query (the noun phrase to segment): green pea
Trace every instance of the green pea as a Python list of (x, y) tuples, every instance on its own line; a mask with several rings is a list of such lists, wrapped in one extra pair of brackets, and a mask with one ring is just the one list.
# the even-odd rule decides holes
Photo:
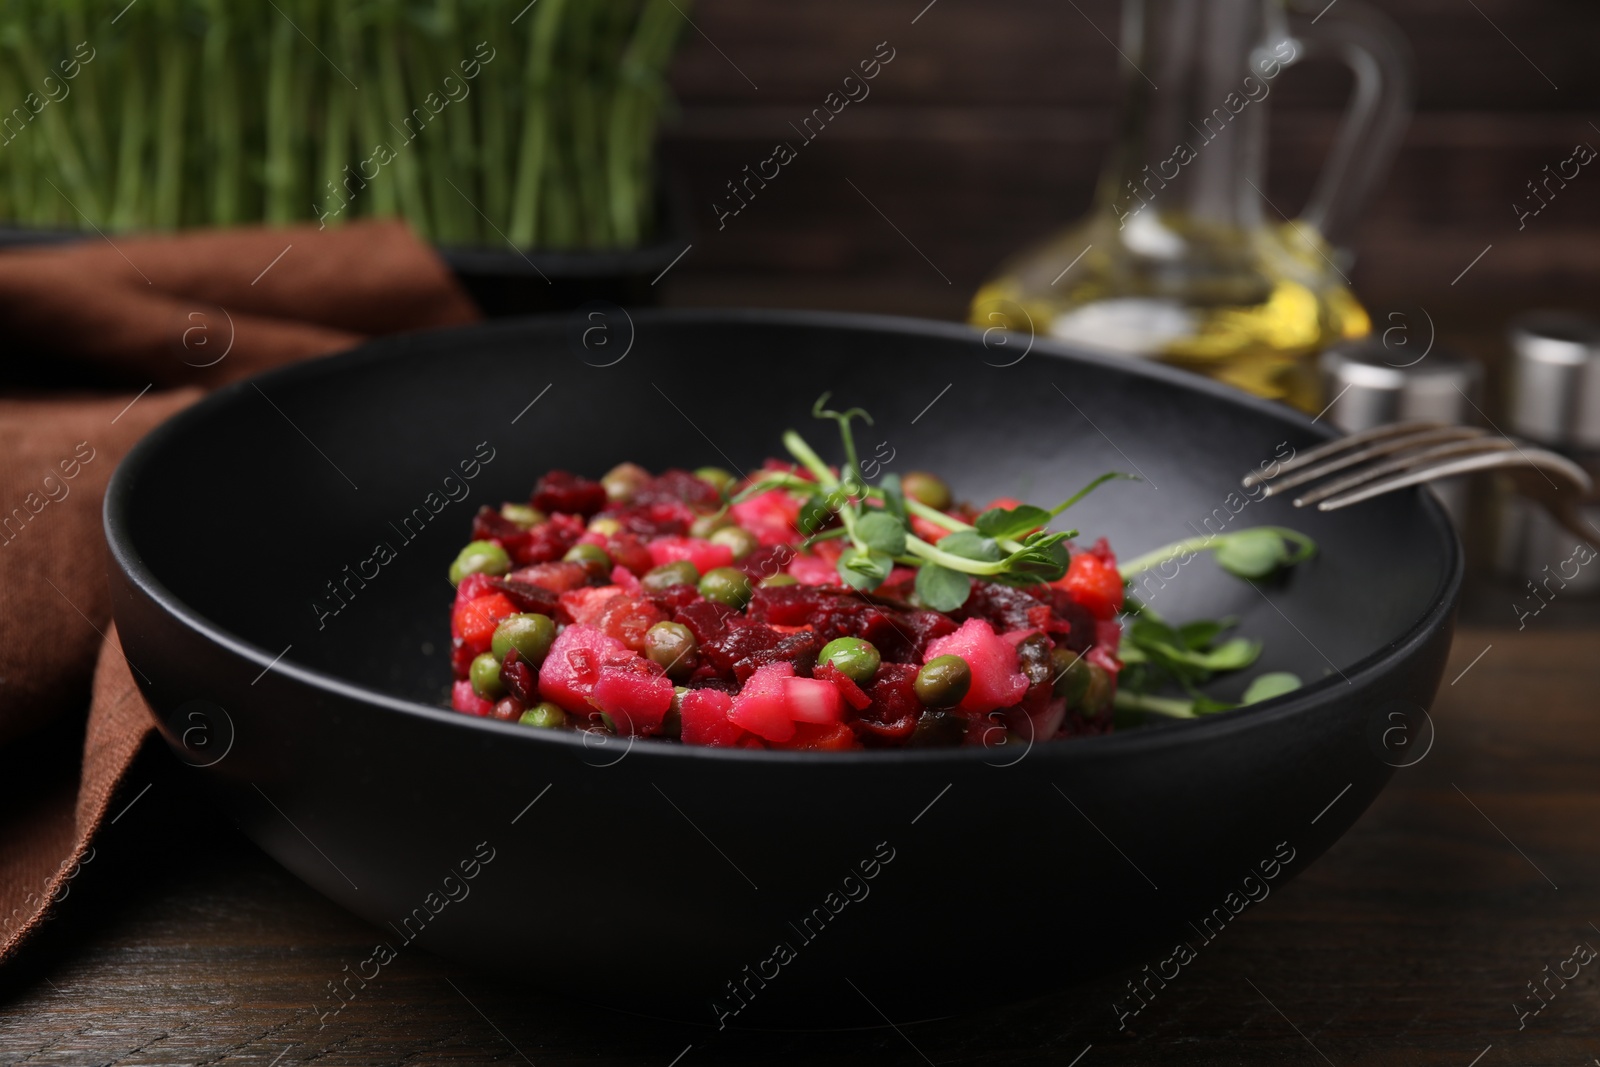
[(593, 518), (589, 523), (587, 528), (589, 532), (595, 533), (605, 537), (612, 537), (623, 530), (622, 524), (618, 519), (606, 516)]
[(970, 666), (961, 657), (954, 655), (943, 655), (929, 661), (919, 670), (914, 683), (915, 694), (924, 705), (942, 708), (955, 707), (966, 696), (970, 688), (972, 677)]
[(1051, 654), (1051, 663), (1054, 695), (1066, 699), (1069, 708), (1081, 706), (1090, 683), (1089, 666), (1077, 652), (1064, 648), (1055, 648)]
[(747, 530), (737, 525), (728, 525), (715, 531), (709, 538), (714, 543), (724, 545), (732, 550), (734, 559), (743, 560), (760, 545), (759, 539)]
[(542, 524), (547, 518), (541, 511), (528, 505), (512, 504), (508, 503), (502, 506), (500, 510), (503, 517), (521, 527), (528, 528)]
[(760, 587), (765, 588), (791, 586), (799, 584), (798, 580), (789, 574), (780, 573), (764, 579), (759, 584)]
[(709, 600), (716, 601), (737, 609), (742, 609), (752, 597), (753, 589), (750, 580), (743, 572), (731, 567), (720, 567), (712, 570), (702, 577), (698, 586), (700, 594)]
[(955, 746), (961, 743), (967, 728), (967, 719), (952, 711), (935, 708), (923, 708), (907, 746), (914, 748)]
[(468, 574), (479, 573), (494, 576), (503, 575), (511, 570), (511, 561), (504, 548), (494, 541), (472, 541), (461, 550), (449, 569), (449, 579), (452, 585), (458, 585)]
[(802, 535), (809, 537), (823, 530), (834, 517), (836, 513), (821, 496), (814, 496), (807, 499), (799, 508), (796, 521), (797, 528)]
[(649, 592), (662, 592), (676, 585), (696, 585), (701, 577), (697, 568), (689, 560), (679, 560), (653, 568), (642, 577), (641, 584)]
[(702, 515), (695, 518), (691, 523), (689, 529), (690, 536), (705, 539), (711, 539), (716, 531), (732, 525), (733, 520), (724, 512), (711, 515)]
[(496, 700), (505, 694), (505, 688), (500, 678), (501, 662), (491, 653), (482, 653), (472, 661), (469, 673), (472, 686), (475, 693), (485, 700)]
[(902, 488), (905, 495), (928, 507), (940, 510), (948, 509), (953, 501), (951, 491), (943, 480), (930, 473), (922, 471), (910, 471), (902, 478)]
[(1111, 675), (1103, 668), (1094, 664), (1087, 664), (1089, 680), (1080, 707), (1081, 713), (1088, 717), (1096, 717), (1104, 713), (1111, 707), (1114, 695)]
[(517, 649), (519, 658), (536, 666), (543, 662), (555, 637), (555, 623), (544, 614), (524, 613), (507, 616), (501, 620), (494, 631), (491, 644), (493, 657), (502, 662), (511, 648)]
[(1051, 659), (1052, 647), (1049, 639), (1043, 633), (1035, 633), (1022, 640), (1017, 647), (1019, 669), (1027, 678), (1030, 686), (1051, 682), (1055, 676), (1051, 668)]
[(693, 471), (696, 476), (716, 487), (719, 493), (725, 496), (730, 495), (738, 480), (734, 475), (723, 469), (712, 466), (706, 466)]
[(631, 500), (642, 486), (651, 480), (649, 472), (635, 464), (626, 462), (616, 466), (601, 477), (600, 483), (606, 490), (608, 498), (614, 502), (625, 503)]
[(563, 726), (566, 721), (566, 713), (560, 706), (548, 701), (544, 701), (524, 711), (518, 721), (522, 724), (542, 728), (555, 728)]
[(563, 556), (564, 561), (580, 563), (591, 578), (602, 579), (609, 577), (613, 564), (610, 556), (601, 546), (590, 543), (578, 543)]
[(871, 682), (877, 671), (881, 661), (880, 653), (870, 642), (854, 637), (840, 637), (827, 643), (820, 651), (818, 661), (831, 664), (859, 685), (866, 685)]
[(674, 688), (674, 696), (659, 731), (659, 736), (670, 738), (680, 738), (682, 729), (681, 706), (681, 698), (690, 691), (686, 687), (679, 686)]
[(645, 653), (648, 658), (662, 667), (670, 678), (679, 681), (685, 680), (697, 665), (697, 643), (693, 633), (686, 625), (664, 620), (651, 626), (645, 636)]

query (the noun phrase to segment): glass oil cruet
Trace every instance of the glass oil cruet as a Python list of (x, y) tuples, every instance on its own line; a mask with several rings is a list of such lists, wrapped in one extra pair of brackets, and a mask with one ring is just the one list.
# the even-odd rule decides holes
[[(1321, 404), (1314, 357), (1326, 344), (1367, 334), (1371, 324), (1344, 274), (1350, 257), (1338, 247), (1392, 157), (1409, 117), (1412, 94), (1410, 55), (1404, 40), (1385, 18), (1356, 0), (1317, 1), (1315, 17), (1282, 0), (1124, 0), (1121, 33), (1123, 100), (1119, 131), (1089, 214), (1073, 228), (1011, 259), (973, 298), (970, 321), (1065, 340), (1085, 348), (1163, 360), (1312, 411)], [(1264, 177), (1268, 99), (1284, 69), (1309, 57), (1342, 59), (1354, 72), (1354, 92), (1318, 183), (1298, 219), (1289, 220), (1269, 201)]]

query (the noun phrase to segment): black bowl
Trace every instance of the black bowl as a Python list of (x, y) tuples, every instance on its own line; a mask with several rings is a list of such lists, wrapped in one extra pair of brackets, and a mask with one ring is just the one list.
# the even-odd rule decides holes
[[(358, 983), (410, 944), (617, 1008), (732, 1025), (832, 1026), (920, 1018), (1028, 996), (1133, 959), (1169, 970), (1177, 938), (1200, 942), (1327, 848), (1360, 814), (1393, 773), (1432, 743), (1425, 715), (1445, 663), (1462, 562), (1451, 526), (1429, 495), (1409, 491), (1330, 515), (1237, 494), (1240, 473), (1326, 435), (1301, 415), (1166, 368), (1088, 356), (1041, 342), (1025, 355), (965, 327), (872, 317), (764, 312), (645, 313), (601, 338), (583, 318), (530, 319), (392, 339), (222, 389), (153, 432), (120, 465), (106, 499), (115, 617), (128, 657), (171, 745), (254, 840), (312, 886), (373, 923), (383, 949), (332, 980)], [(1143, 595), (1170, 619), (1233, 614), (1267, 645), (1260, 669), (1296, 670), (1309, 684), (1285, 698), (1207, 719), (1019, 748), (787, 754), (590, 741), (447, 711), (447, 568), (479, 503), (523, 498), (539, 472), (562, 467), (596, 476), (617, 462), (749, 468), (779, 451), (780, 430), (799, 426), (831, 456), (831, 430), (807, 414), (824, 388), (877, 418), (863, 445), (894, 470), (939, 470), (963, 497), (1057, 500), (1110, 468), (1145, 477), (1104, 486), (1070, 514), (1088, 538), (1105, 534), (1125, 557), (1196, 532), (1277, 522), (1310, 532), (1322, 553), (1276, 584), (1239, 582), (1202, 557)]]

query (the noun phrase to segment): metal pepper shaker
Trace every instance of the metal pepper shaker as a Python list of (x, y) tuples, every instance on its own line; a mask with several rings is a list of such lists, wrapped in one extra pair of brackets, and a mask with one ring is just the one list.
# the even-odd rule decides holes
[[(1330, 347), (1318, 357), (1325, 395), (1331, 398), (1323, 416), (1339, 429), (1355, 433), (1393, 422), (1424, 420), (1450, 424), (1467, 423), (1474, 411), (1472, 398), (1482, 375), (1478, 363), (1446, 351), (1431, 351), (1416, 359), (1387, 347), (1377, 338), (1371, 337)], [(1459, 476), (1430, 485), (1460, 531), (1465, 526), (1468, 504), (1469, 478)]]
[[(1512, 355), (1509, 379), (1509, 432), (1574, 459), (1600, 484), (1600, 322), (1582, 315), (1541, 310), (1514, 319), (1507, 333)], [(1573, 561), (1592, 558), (1588, 551), (1578, 551), (1574, 536), (1537, 507), (1514, 493), (1499, 493), (1497, 567), (1509, 577), (1537, 582), (1551, 594), (1591, 594), (1600, 590), (1600, 562), (1576, 566)], [(1592, 495), (1579, 505), (1579, 516), (1596, 530), (1590, 545), (1600, 545), (1600, 496)]]

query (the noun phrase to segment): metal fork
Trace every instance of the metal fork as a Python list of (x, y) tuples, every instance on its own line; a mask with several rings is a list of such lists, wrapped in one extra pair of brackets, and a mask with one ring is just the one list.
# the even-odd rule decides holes
[(1297, 508), (1315, 504), (1320, 511), (1336, 510), (1400, 489), (1440, 479), (1491, 469), (1507, 469), (1517, 491), (1541, 506), (1568, 531), (1589, 542), (1600, 540), (1600, 532), (1583, 521), (1576, 509), (1577, 501), (1592, 490), (1591, 477), (1579, 466), (1560, 454), (1473, 427), (1417, 421), (1385, 425), (1336, 440), (1290, 457), (1270, 472), (1255, 471), (1242, 478), (1244, 488), (1266, 485), (1263, 496), (1271, 496), (1336, 475), (1332, 480), (1304, 491), (1292, 501)]

